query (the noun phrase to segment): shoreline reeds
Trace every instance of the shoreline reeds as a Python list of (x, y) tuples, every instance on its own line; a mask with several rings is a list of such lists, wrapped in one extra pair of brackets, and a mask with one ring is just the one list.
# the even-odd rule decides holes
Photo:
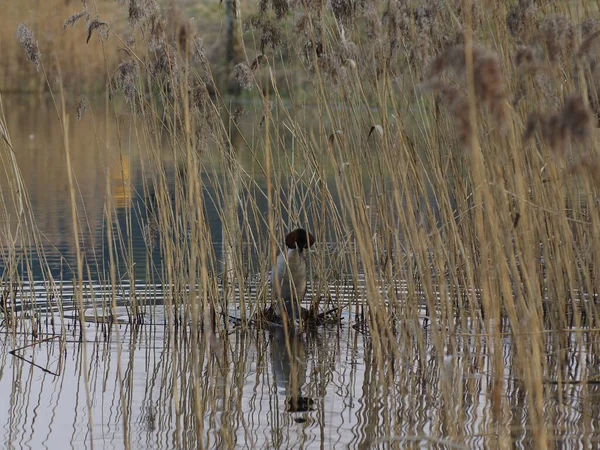
[[(207, 415), (213, 414), (218, 397), (204, 383), (230, 375), (229, 309), (240, 306), (240, 329), (252, 329), (252, 319), (270, 304), (266, 277), (286, 231), (301, 224), (324, 243), (310, 257), (312, 300), (323, 310), (338, 308), (361, 318), (361, 330), (368, 334), (369, 375), (393, 409), (403, 360), (425, 375), (433, 368), (440, 378), (440, 431), (430, 439), (461, 440), (465, 404), (444, 370), (459, 370), (458, 356), (485, 360), (491, 410), (486, 421), (490, 444), (511, 448), (509, 389), (523, 390), (523, 423), (538, 449), (551, 446), (556, 436), (546, 405), (553, 393), (547, 380), (562, 380), (568, 369), (559, 356), (575, 344), (597, 359), (593, 341), (600, 316), (597, 301), (600, 247), (597, 172), (597, 23), (581, 19), (600, 14), (586, 3), (541, 5), (528, 1), (502, 2), (487, 15), (483, 3), (388, 1), (375, 6), (359, 2), (260, 2), (258, 16), (233, 15), (231, 38), (243, 46), (228, 66), (212, 67), (194, 23), (169, 21), (156, 1), (129, 2), (129, 24), (144, 37), (134, 45), (101, 16), (87, 16), (88, 36), (104, 53), (106, 36), (123, 46), (120, 63), (105, 55), (102, 69), (108, 80), (104, 110), (88, 105), (86, 114), (103, 114), (115, 127), (121, 193), (133, 188), (123, 162), (133, 140), (138, 146), (145, 209), (125, 208), (125, 223), (118, 222), (111, 174), (107, 168), (102, 219), (108, 255), (96, 259), (98, 278), (111, 289), (100, 302), (115, 314), (120, 283), (129, 285), (131, 324), (157, 302), (140, 298), (133, 245), (135, 221), (144, 222), (147, 268), (153, 265), (156, 247), (161, 251), (159, 269), (145, 268), (146, 285), (162, 284), (167, 340), (174, 366), (171, 397), (189, 406), (185, 430), (193, 430), (195, 442), (204, 442)], [(6, 211), (18, 211), (17, 220), (6, 225), (0, 314), (6, 329), (15, 333), (24, 317), (10, 308), (21, 285), (32, 279), (31, 260), (44, 260), (44, 249), (3, 113), (0, 122), (3, 141), (1, 157), (10, 187), (0, 206)], [(78, 204), (77, 172), (67, 163), (77, 266), (65, 279), (73, 278), (80, 331), (85, 326), (83, 289), (96, 281), (79, 245), (80, 228), (90, 226)], [(49, 78), (46, 65), (62, 64), (36, 52), (36, 34), (21, 24), (18, 34), (29, 60), (43, 72), (61, 122), (65, 154), (69, 162), (69, 128), (76, 125), (65, 105), (67, 80)], [(382, 434), (371, 443), (398, 442), (401, 425), (388, 415)], [(218, 252), (211, 231), (209, 214), (217, 215), (222, 229)], [(119, 365), (120, 401), (127, 410), (127, 380)], [(58, 286), (49, 268), (42, 276), (50, 291)], [(109, 142), (104, 130), (95, 129), (99, 150)], [(233, 105), (231, 98), (239, 92), (238, 83), (248, 103)], [(233, 447), (232, 430), (223, 429), (223, 445)], [(355, 290), (351, 295), (337, 296), (341, 283)], [(510, 336), (510, 366), (505, 356), (506, 336)], [(180, 440), (185, 425), (177, 420), (175, 434)], [(252, 111), (253, 123), (244, 123), (245, 108)], [(473, 336), (473, 346), (465, 350), (464, 335)], [(48, 294), (49, 307), (60, 305), (60, 300)], [(582, 379), (594, 379), (594, 369), (587, 368)], [(224, 388), (223, 397), (235, 401), (235, 393)], [(250, 167), (242, 166), (241, 155), (250, 155)], [(101, 164), (111, 168), (108, 148)], [(306, 124), (311, 116), (318, 117), (313, 127)], [(18, 257), (16, 248), (32, 251)]]

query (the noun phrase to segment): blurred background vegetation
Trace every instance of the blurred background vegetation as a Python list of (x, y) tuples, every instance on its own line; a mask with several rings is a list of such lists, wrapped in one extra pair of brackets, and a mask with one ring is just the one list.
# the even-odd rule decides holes
[[(108, 79), (126, 54), (126, 44), (131, 46), (139, 56), (147, 56), (147, 47), (141, 44), (149, 30), (135, 29), (128, 15), (128, 5), (124, 1), (106, 0), (96, 0), (85, 3), (79, 0), (8, 0), (2, 4), (0, 22), (0, 92), (9, 93), (46, 91), (48, 87), (43, 77), (28, 60), (16, 36), (17, 25), (23, 23), (33, 31), (48, 70), (61, 76), (71, 95), (102, 93), (106, 91)], [(208, 55), (216, 65), (226, 63), (225, 49), (227, 41), (226, 19), (228, 10), (227, 3), (216, 0), (199, 1), (185, 0), (161, 0), (160, 4), (170, 38), (175, 39), (184, 30), (200, 31), (208, 50)], [(72, 24), (67, 23), (68, 19), (87, 9), (90, 19), (96, 18), (108, 24), (112, 35), (102, 43), (96, 36), (87, 41), (88, 25), (84, 17)], [(251, 2), (243, 2), (243, 6), (252, 7)]]

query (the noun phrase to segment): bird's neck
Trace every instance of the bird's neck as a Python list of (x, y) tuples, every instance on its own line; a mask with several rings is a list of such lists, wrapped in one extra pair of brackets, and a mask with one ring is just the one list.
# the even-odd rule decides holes
[(289, 248), (287, 251), (287, 257), (289, 261), (295, 260), (304, 261), (305, 259), (304, 252), (302, 252), (297, 248)]

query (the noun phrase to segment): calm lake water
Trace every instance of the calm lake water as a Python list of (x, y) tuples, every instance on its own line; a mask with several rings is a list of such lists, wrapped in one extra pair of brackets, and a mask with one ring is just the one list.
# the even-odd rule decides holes
[[(148, 246), (144, 239), (148, 222), (148, 209), (153, 206), (154, 187), (149, 185), (150, 175), (144, 167), (146, 153), (139, 150), (137, 131), (130, 116), (120, 117), (120, 131), (115, 125), (113, 116), (107, 120), (101, 98), (96, 106), (97, 116), (89, 110), (80, 121), (75, 120), (75, 105), (71, 105), (70, 146), (79, 219), (80, 243), (86, 266), (93, 280), (107, 270), (108, 260), (106, 208), (109, 192), (113, 209), (113, 233), (126, 233), (128, 216), (131, 215), (131, 230), (132, 256), (137, 279), (146, 279), (147, 270), (160, 275), (161, 259), (158, 247), (151, 253), (154, 261), (151, 268), (147, 263)], [(27, 187), (36, 224), (43, 236), (42, 244), (46, 260), (54, 278), (70, 278), (76, 271), (76, 249), (73, 237), (72, 210), (63, 139), (54, 106), (48, 101), (9, 96), (4, 98), (9, 132), (12, 138), (18, 164)], [(206, 218), (219, 260), (221, 255), (222, 227), (220, 218), (216, 211), (216, 203), (222, 201), (222, 194), (214, 186), (220, 182), (211, 175), (202, 174), (204, 185), (204, 201), (208, 210)], [(165, 142), (165, 151), (160, 155), (166, 176), (166, 183), (173, 198), (176, 172), (184, 170), (185, 161), (178, 161)], [(18, 215), (15, 205), (9, 201), (7, 205), (9, 212), (8, 217), (0, 218), (0, 224), (9, 223), (15, 230)], [(248, 152), (240, 151), (240, 162), (252, 173), (252, 157)], [(38, 257), (32, 254), (33, 276), (39, 277)], [(8, 194), (7, 178), (3, 176), (0, 180), (1, 191)], [(219, 166), (221, 158), (218, 154), (213, 157), (215, 165)], [(266, 209), (266, 198), (257, 200)], [(119, 276), (123, 276), (125, 271), (121, 264)], [(28, 278), (32, 275), (23, 271), (22, 276)], [(211, 158), (205, 163), (210, 166)]]
[[(0, 323), (0, 440), (6, 449), (99, 449), (249, 448), (530, 448), (536, 444), (528, 412), (527, 383), (516, 375), (513, 334), (504, 333), (498, 348), (457, 317), (453, 335), (436, 344), (434, 328), (419, 296), (411, 300), (417, 307), (395, 322), (397, 341), (388, 341), (383, 360), (375, 350), (369, 331), (356, 325), (360, 318), (345, 310), (339, 323), (288, 335), (277, 327), (265, 330), (243, 328), (230, 319), (226, 334), (194, 333), (186, 324), (177, 326), (165, 318), (174, 313), (162, 302), (169, 287), (161, 282), (161, 251), (153, 250), (153, 263), (149, 265), (145, 233), (147, 205), (153, 201), (144, 185), (146, 174), (133, 131), (124, 117), (120, 152), (117, 133), (102, 116), (86, 114), (81, 122), (72, 121), (70, 141), (80, 214), (80, 237), (89, 277), (84, 294), (86, 326), (80, 331), (76, 316), (72, 278), (76, 263), (63, 139), (51, 104), (22, 98), (4, 98), (9, 131), (42, 239), (44, 254), (56, 281), (56, 297), (49, 299), (35, 256), (31, 256), (32, 269), (22, 266), (19, 274), (28, 281), (18, 293), (16, 311), (37, 320), (37, 340), (32, 343), (30, 321), (15, 329)], [(599, 374), (598, 335), (572, 331), (559, 343), (553, 333), (544, 338), (547, 356), (547, 382), (544, 386), (544, 413), (549, 439), (556, 448), (597, 448), (600, 444), (600, 392), (598, 383), (556, 382), (560, 380), (592, 380)], [(125, 278), (116, 292), (117, 324), (103, 324), (100, 303), (114, 294), (102, 278), (108, 267), (105, 206), (107, 191), (112, 192), (115, 230), (127, 228), (127, 212), (132, 211), (131, 231), (136, 285)], [(331, 294), (339, 303), (364, 294), (364, 277), (350, 282), (340, 279)], [(144, 323), (136, 327), (126, 322), (132, 289), (146, 306)], [(208, 207), (207, 218), (217, 260), (221, 260), (222, 222)], [(212, 185), (219, 171), (205, 174), (204, 202), (211, 206), (221, 195)], [(170, 187), (181, 167), (169, 151), (162, 155)], [(16, 227), (16, 210), (7, 202), (8, 217), (0, 217), (2, 230)], [(7, 283), (4, 258), (11, 244), (6, 233), (0, 233), (4, 255), (0, 263), (3, 287)], [(241, 154), (242, 165), (250, 174), (256, 170), (251, 153)], [(504, 368), (502, 377), (495, 376), (491, 366), (499, 354)], [(1, 195), (8, 199), (6, 178), (0, 177)], [(396, 294), (407, 299), (406, 285), (395, 286)], [(495, 398), (496, 384), (501, 383), (503, 398)], [(257, 199), (258, 208), (266, 211), (266, 198)], [(241, 312), (233, 306), (229, 314), (236, 317)], [(23, 254), (31, 249), (22, 245), (16, 249)], [(58, 316), (59, 305), (64, 311), (64, 323)], [(149, 272), (155, 275), (155, 282), (148, 284)], [(66, 341), (55, 338), (65, 330)], [(265, 188), (257, 174), (257, 187)]]

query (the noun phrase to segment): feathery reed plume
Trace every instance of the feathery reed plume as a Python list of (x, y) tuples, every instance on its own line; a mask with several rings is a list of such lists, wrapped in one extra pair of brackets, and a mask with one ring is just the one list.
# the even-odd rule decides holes
[(83, 115), (87, 110), (87, 104), (85, 98), (86, 97), (80, 96), (78, 100), (76, 112), (77, 119), (78, 121), (82, 119)]
[(171, 45), (165, 43), (156, 49), (154, 62), (152, 66), (152, 75), (156, 77), (163, 75), (169, 77), (176, 77), (178, 70), (178, 66), (177, 53)]
[(247, 64), (243, 63), (239, 63), (234, 67), (233, 72), (233, 76), (240, 86), (248, 90), (252, 89), (253, 85), (253, 81), (254, 79), (252, 70)]
[(511, 6), (506, 16), (506, 25), (509, 32), (512, 36), (522, 41), (527, 41), (527, 35), (535, 29), (535, 17), (536, 9), (533, 0), (519, 0)]
[(193, 59), (204, 67), (205, 69), (208, 62), (208, 58), (207, 57), (203, 39), (198, 36), (194, 41), (194, 46)]
[(324, 53), (324, 46), (320, 38), (323, 34), (322, 23), (320, 16), (313, 12), (304, 8), (294, 17), (294, 32), (301, 37), (296, 42), (296, 53), (301, 62), (305, 65), (307, 69), (310, 73), (314, 72), (316, 62)]
[(190, 106), (195, 109), (199, 112), (204, 115), (209, 111), (209, 106), (211, 101), (210, 96), (206, 84), (202, 82), (197, 84), (190, 88), (190, 96), (189, 94), (190, 102)]
[(326, 53), (321, 53), (318, 59), (318, 64), (321, 71), (326, 72), (335, 85), (342, 85), (347, 83), (349, 75), (348, 68), (352, 68), (356, 67), (356, 61), (359, 56), (359, 49), (353, 41), (345, 40), (338, 45), (337, 51), (333, 51)]
[(563, 59), (568, 56), (570, 52), (574, 49), (574, 38), (573, 27), (563, 15), (557, 14), (546, 18), (542, 21), (541, 28), (541, 39), (547, 51), (550, 62), (557, 62), (563, 55)]
[(272, 116), (272, 111), (274, 107), (274, 102), (269, 100), (270, 101), (264, 101), (262, 105), (262, 114), (259, 126), (262, 129), (267, 119)]
[(164, 20), (160, 14), (152, 14), (144, 24), (142, 28), (148, 31), (148, 50), (152, 52), (156, 51), (161, 47), (165, 45), (165, 27)]
[(600, 20), (593, 18), (587, 18), (580, 24), (581, 34), (584, 41), (588, 36), (597, 31), (600, 27)]
[(522, 139), (529, 140), (538, 128), (543, 139), (552, 149), (562, 155), (566, 152), (567, 148), (570, 143), (582, 143), (591, 135), (592, 116), (580, 94), (572, 94), (566, 98), (563, 108), (558, 113), (533, 113), (529, 115), (527, 126)]
[(410, 28), (410, 15), (409, 8), (406, 1), (399, 1), (397, 2), (388, 2), (386, 9), (382, 17), (382, 23), (387, 31), (388, 51), (388, 58), (391, 58), (395, 52), (399, 49), (403, 36), (408, 36)]
[(136, 82), (138, 74), (138, 67), (135, 61), (130, 59), (121, 63), (113, 75), (113, 80), (115, 88), (123, 92), (127, 104), (135, 104), (137, 88), (136, 87)]
[(241, 118), (245, 117), (248, 115), (248, 111), (241, 105), (237, 105), (232, 114), (232, 121), (237, 124)]
[(348, 68), (343, 65), (339, 65), (332, 69), (330, 73), (331, 80), (333, 81), (334, 85), (343, 86), (347, 84), (349, 80), (349, 75)]
[(469, 142), (472, 131), (472, 127), (469, 117), (469, 113), (467, 97), (463, 94), (461, 89), (453, 85), (446, 85), (440, 84), (439, 86), (432, 88), (438, 92), (438, 98), (445, 106), (454, 118), (457, 126), (457, 133), (460, 140), (463, 144), (467, 144)]
[(585, 78), (587, 86), (589, 106), (596, 116), (597, 120), (597, 126), (600, 126), (600, 47), (599, 43), (600, 31), (600, 21), (589, 18), (582, 23), (580, 27), (582, 36), (582, 41), (577, 52), (577, 56), (583, 66)]
[[(430, 49), (437, 33), (435, 33), (435, 22), (440, 6), (438, 0), (427, 0), (414, 7), (410, 7), (408, 1), (402, 1), (389, 4), (382, 17), (382, 23), (387, 29), (387, 39), (390, 44), (388, 58), (392, 57), (395, 51), (399, 49), (401, 43), (407, 55), (408, 60), (411, 64), (420, 63), (428, 59)], [(374, 13), (371, 7), (365, 7), (364, 14), (367, 19), (368, 28), (372, 30), (375, 26), (370, 18)]]
[(589, 65), (592, 72), (594, 71), (598, 63), (598, 38), (600, 35), (600, 21), (593, 19), (587, 19), (580, 26), (582, 38), (582, 41), (577, 52), (578, 57), (586, 60)]
[(435, 21), (435, 17), (438, 10), (438, 6), (437, 2), (428, 2), (428, 3), (420, 5), (415, 9), (414, 14), (416, 37), (414, 43), (414, 47), (411, 51), (412, 57), (421, 62), (427, 58), (430, 45), (430, 37)]
[(82, 18), (85, 17), (86, 22), (90, 20), (89, 19), (90, 15), (88, 10), (86, 9), (85, 9), (80, 12), (73, 15), (66, 19), (63, 25), (63, 30), (70, 26), (74, 27), (77, 22)]
[(546, 76), (549, 68), (543, 62), (543, 56), (539, 54), (538, 50), (530, 46), (519, 46), (514, 54), (513, 59), (515, 66), (518, 70), (517, 87), (517, 91), (513, 100), (513, 105), (515, 105), (528, 94), (529, 86), (527, 81), (531, 80), (544, 91), (548, 90)]
[(35, 39), (32, 31), (24, 24), (19, 24), (17, 27), (17, 38), (19, 42), (23, 48), (28, 59), (36, 68), (37, 72), (40, 70), (41, 62), (41, 55), (39, 49), (38, 43)]
[(376, 4), (373, 2), (367, 2), (364, 8), (363, 15), (366, 21), (366, 35), (370, 40), (379, 39), (381, 32), (381, 20), (380, 22)]
[(442, 38), (442, 49), (445, 50), (452, 47), (459, 45), (464, 45), (465, 41), (464, 31), (460, 28), (459, 30), (449, 35), (444, 35)]
[[(502, 126), (506, 120), (506, 100), (507, 90), (501, 72), (497, 55), (476, 44), (473, 48), (474, 85), (476, 97), (479, 101), (487, 106), (491, 112), (494, 119), (498, 125)], [(465, 69), (465, 45), (461, 44), (449, 48), (433, 60), (424, 86), (438, 89), (445, 85), (440, 80), (444, 71), (450, 69), (459, 75), (464, 75)], [(458, 95), (452, 88), (453, 96)], [(453, 104), (457, 101), (453, 100)]]
[(323, 45), (320, 41), (316, 41), (309, 39), (303, 46), (300, 51), (300, 55), (304, 61), (310, 64), (313, 59), (313, 55), (319, 58), (324, 54), (324, 49)]
[(160, 231), (156, 219), (151, 218), (146, 225), (142, 230), (142, 235), (147, 246), (151, 249), (156, 249), (158, 245), (159, 235)]
[(535, 63), (537, 59), (533, 48), (526, 46), (519, 46), (515, 54), (514, 60), (517, 67), (521, 69), (528, 67)]
[(140, 22), (144, 22), (150, 19), (159, 15), (160, 9), (156, 1), (154, 0), (129, 0), (129, 8), (128, 12), (129, 16), (129, 21), (132, 26), (134, 26)]
[(519, 46), (515, 52), (513, 58), (515, 65), (520, 73), (534, 76), (543, 73), (547, 73), (549, 70), (549, 66), (544, 62), (543, 53), (541, 49), (528, 46)]
[(275, 12), (277, 18), (280, 19), (284, 17), (287, 13), (289, 10), (288, 0), (270, 0), (272, 1), (272, 5)]
[(88, 23), (87, 32), (87, 36), (86, 43), (90, 43), (89, 42), (92, 36), (93, 32), (97, 30), (99, 37), (101, 41), (108, 39), (109, 35), (108, 28), (108, 24), (104, 21), (102, 21), (97, 17)]
[(260, 43), (260, 52), (264, 54), (267, 47), (271, 48), (274, 51), (283, 43), (284, 37), (279, 26), (275, 24), (275, 22), (263, 16), (250, 18), (245, 24), (245, 29), (254, 29), (259, 30), (261, 34)]
[(259, 7), (259, 11), (261, 14), (266, 14), (270, 3), (270, 0), (259, 0), (259, 4), (258, 2)]
[(600, 29), (590, 33), (587, 37), (586, 36), (579, 47), (577, 54), (578, 57), (581, 57), (589, 53), (592, 48), (600, 35)]
[(287, 0), (259, 0), (259, 11), (261, 15), (266, 15), (269, 8), (269, 4), (274, 11), (277, 19), (282, 19), (286, 15), (289, 10), (289, 6)]
[(333, 13), (337, 20), (344, 25), (348, 26), (354, 22), (356, 14), (356, 2), (349, 0), (331, 0), (330, 3)]

